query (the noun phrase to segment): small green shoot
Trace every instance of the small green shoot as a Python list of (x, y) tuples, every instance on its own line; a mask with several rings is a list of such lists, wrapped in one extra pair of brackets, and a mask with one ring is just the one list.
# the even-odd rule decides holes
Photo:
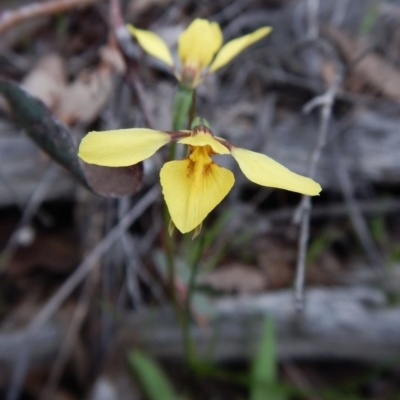
[(129, 363), (137, 378), (146, 396), (150, 400), (184, 400), (184, 398), (179, 396), (175, 391), (167, 377), (159, 366), (149, 357), (137, 350), (131, 350), (128, 357)]
[(387, 234), (386, 230), (384, 217), (381, 215), (373, 218), (370, 222), (370, 228), (373, 239), (382, 246), (384, 246), (387, 241)]
[(364, 17), (361, 22), (358, 32), (359, 36), (364, 36), (369, 33), (372, 29), (376, 21), (379, 16), (379, 6), (382, 1), (383, 0), (375, 0), (367, 10), (367, 11)]
[(327, 232), (323, 232), (314, 238), (310, 243), (307, 256), (307, 267), (313, 264), (318, 258), (322, 254), (339, 238), (337, 232), (325, 231)]
[(275, 400), (287, 400), (288, 396), (283, 387), (279, 384), (277, 371), (276, 344), (272, 318), (266, 317), (263, 327), (260, 346), (258, 351), (254, 357), (250, 373), (250, 395), (249, 400), (264, 400), (268, 399)]

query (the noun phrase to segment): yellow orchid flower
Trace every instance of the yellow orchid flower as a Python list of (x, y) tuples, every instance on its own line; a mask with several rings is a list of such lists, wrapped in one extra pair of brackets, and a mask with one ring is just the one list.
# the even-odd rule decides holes
[(128, 29), (137, 40), (141, 47), (148, 53), (164, 62), (172, 68), (178, 80), (183, 86), (194, 88), (198, 86), (203, 80), (203, 72), (207, 69), (208, 74), (214, 72), (225, 65), (246, 48), (264, 37), (271, 32), (272, 27), (263, 27), (251, 33), (236, 39), (230, 41), (223, 46), (223, 37), (222, 32), (218, 23), (209, 21), (204, 19), (195, 19), (180, 36), (178, 42), (178, 54), (181, 64), (180, 72), (178, 72), (174, 64), (173, 58), (165, 42), (157, 35), (150, 31), (138, 29), (132, 25), (128, 25)]
[(234, 183), (233, 173), (215, 163), (212, 158), (213, 154), (230, 155), (234, 157), (245, 176), (253, 182), (263, 186), (279, 188), (311, 196), (318, 195), (321, 190), (320, 185), (311, 179), (297, 174), (265, 155), (238, 147), (224, 139), (215, 136), (200, 118), (200, 124), (195, 125), (192, 131), (182, 131), (166, 132), (140, 128), (125, 129), (97, 132), (91, 132), (82, 139), (79, 148), (79, 157), (87, 163), (113, 167), (121, 167), (133, 165), (148, 158), (164, 145), (172, 141), (176, 141), (189, 146), (190, 154), (186, 159), (169, 161), (161, 169), (160, 176), (163, 194), (173, 222), (180, 232), (187, 233), (197, 228), (211, 211), (224, 199), (231, 189)]

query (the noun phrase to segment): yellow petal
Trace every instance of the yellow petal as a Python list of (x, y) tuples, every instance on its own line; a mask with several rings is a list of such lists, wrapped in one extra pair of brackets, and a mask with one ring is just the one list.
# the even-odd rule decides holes
[(247, 178), (255, 183), (264, 186), (279, 188), (311, 196), (318, 195), (321, 190), (321, 187), (318, 183), (307, 177), (302, 176), (291, 171), (287, 168), (265, 155), (240, 148), (232, 147), (231, 153), (238, 163), (242, 171)]
[(155, 57), (163, 61), (171, 67), (174, 65), (173, 59), (169, 50), (166, 44), (159, 36), (152, 32), (147, 30), (143, 30), (136, 28), (132, 25), (128, 24), (127, 27), (130, 32), (137, 40), (140, 45), (146, 52)]
[(160, 173), (161, 183), (165, 200), (167, 204), (171, 217), (175, 225), (180, 232), (185, 233), (190, 232), (200, 225), (206, 217), (223, 199), (228, 194), (234, 183), (234, 177), (231, 171), (225, 169), (214, 163), (208, 155), (205, 147), (197, 147), (188, 159), (168, 162), (163, 167)]
[(230, 41), (224, 45), (218, 53), (216, 57), (210, 67), (210, 72), (213, 72), (222, 67), (232, 60), (232, 59), (246, 48), (257, 41), (261, 39), (271, 32), (272, 28), (270, 27), (263, 27), (250, 34), (241, 37)]
[(184, 138), (178, 141), (178, 143), (194, 146), (210, 146), (214, 153), (221, 154), (230, 154), (230, 152), (227, 147), (226, 147), (219, 142), (212, 136), (210, 134), (202, 133), (198, 133), (198, 134)]
[(170, 142), (170, 135), (165, 132), (139, 128), (134, 128), (130, 129), (126, 129), (96, 132), (94, 131), (87, 134), (82, 140), (79, 147), (79, 157), (87, 163), (113, 167), (120, 167), (133, 165), (151, 156), (162, 146)]
[(220, 48), (223, 42), (223, 38), (221, 30), (218, 24), (214, 22), (210, 22), (204, 19), (195, 19), (181, 35), (178, 42), (178, 54), (182, 64), (182, 67), (191, 66), (201, 70), (210, 64), (215, 54)]

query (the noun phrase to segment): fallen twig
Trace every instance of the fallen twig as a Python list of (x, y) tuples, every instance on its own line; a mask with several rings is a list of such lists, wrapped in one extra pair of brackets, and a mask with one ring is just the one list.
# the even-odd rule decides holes
[(5, 267), (10, 259), (12, 258), (15, 252), (24, 240), (24, 233), (26, 233), (33, 218), (36, 214), (40, 206), (45, 199), (55, 179), (59, 172), (59, 167), (54, 163), (50, 162), (40, 181), (33, 192), (23, 211), (21, 218), (9, 239), (5, 247), (2, 251), (2, 256), (0, 262), (0, 272), (3, 272)]
[(138, 66), (137, 61), (133, 47), (132, 37), (125, 25), (122, 15), (119, 0), (110, 0), (110, 21), (112, 28), (120, 49), (127, 65), (126, 74), (126, 80), (127, 82), (134, 92), (138, 101), (138, 104), (145, 120), (147, 127), (154, 129), (154, 123), (152, 115), (151, 115), (143, 86), (138, 74)]
[(102, 0), (50, 0), (50, 1), (38, 3), (34, 3), (20, 7), (14, 10), (9, 10), (5, 11), (0, 14), (0, 34), (15, 25), (24, 21), (43, 16), (56, 14), (71, 9), (88, 5), (101, 1)]
[(320, 7), (319, 0), (307, 0), (307, 16), (308, 30), (307, 35), (309, 40), (315, 40), (318, 38), (319, 34), (319, 11)]
[[(400, 355), (400, 307), (390, 307), (382, 290), (366, 287), (332, 287), (330, 288), (310, 288), (306, 294), (306, 305), (299, 324), (297, 314), (293, 309), (293, 295), (291, 289), (267, 293), (257, 296), (242, 296), (230, 297), (212, 301), (209, 305), (209, 317), (206, 326), (192, 326), (192, 334), (198, 355), (209, 362), (227, 362), (235, 360), (251, 359), (257, 350), (264, 319), (267, 315), (274, 319), (277, 342), (277, 356), (280, 361), (301, 359), (314, 360), (339, 359), (378, 362), (393, 360)], [(171, 360), (182, 359), (184, 355), (181, 333), (172, 312), (144, 308), (124, 318), (125, 330), (123, 336), (153, 356)]]
[[(325, 145), (327, 137), (328, 129), (336, 94), (343, 77), (343, 67), (336, 61), (336, 76), (331, 85), (325, 93), (314, 98), (305, 105), (303, 109), (304, 113), (310, 113), (315, 107), (320, 107), (320, 124), (317, 141), (314, 149), (311, 155), (307, 176), (311, 178), (315, 178), (316, 169), (322, 150)], [(311, 207), (311, 198), (308, 196), (303, 196), (295, 215), (294, 219), (297, 224), (300, 224), (300, 231), (298, 245), (299, 249), (296, 267), (295, 288), (295, 296), (296, 306), (299, 311), (303, 310), (304, 302), (304, 289), (307, 247), (309, 236), (309, 226)]]
[[(62, 342), (57, 356), (53, 364), (45, 386), (41, 395), (41, 400), (50, 400), (56, 398), (56, 391), (63, 372), (67, 363), (70, 359), (73, 352), (73, 347), (79, 339), (78, 335), (88, 313), (100, 276), (100, 264), (102, 263), (97, 262), (97, 267), (94, 267), (85, 282), (77, 304), (73, 312)], [(97, 202), (88, 191), (86, 194), (86, 200), (81, 201), (80, 206), (82, 208), (81, 212), (87, 211), (94, 208), (96, 211), (91, 213), (91, 217), (89, 221), (89, 228), (83, 241), (83, 246), (84, 252), (92, 247), (102, 239), (104, 228), (104, 201)], [(93, 208), (93, 203), (97, 204)]]
[(48, 301), (39, 313), (37, 314), (28, 327), (25, 334), (33, 334), (45, 324), (53, 315), (73, 291), (82, 281), (92, 269), (103, 254), (107, 252), (136, 219), (138, 219), (147, 208), (158, 198), (160, 190), (159, 187), (155, 186), (145, 194), (131, 209), (119, 223), (118, 225), (114, 227), (102, 241), (101, 240), (92, 251), (77, 268), (74, 272), (64, 283), (60, 288)]
[[(293, 309), (293, 294), (291, 289), (276, 291), (255, 296), (235, 296), (211, 301), (208, 309), (210, 313), (206, 325), (200, 326), (192, 325), (192, 332), (198, 354), (207, 361), (222, 362), (251, 359), (258, 348), (263, 321), (267, 315), (273, 318), (277, 336), (277, 356), (279, 361), (296, 360), (319, 360), (336, 359), (373, 362), (386, 362), (400, 356), (400, 307), (390, 306), (384, 291), (368, 286), (356, 287), (332, 287), (310, 288), (306, 294), (306, 305), (301, 323), (294, 328), (297, 315)], [(162, 309), (143, 307), (133, 312), (124, 314), (120, 319), (123, 324), (121, 336), (155, 357), (160, 357), (170, 360), (182, 360), (184, 356), (181, 332), (171, 307)], [(62, 330), (55, 320), (47, 323), (37, 336), (33, 337), (35, 347), (32, 348), (31, 361), (37, 363), (54, 356), (62, 339)], [(2, 332), (0, 336), (0, 363), (8, 364), (16, 359), (21, 344), (16, 338), (14, 332)]]
[[(145, 194), (132, 208), (126, 215), (92, 251), (83, 261), (52, 297), (47, 302), (41, 310), (33, 319), (26, 329), (14, 335), (13, 340), (20, 345), (16, 348), (21, 350), (21, 357), (18, 350), (16, 357), (16, 363), (20, 364), (18, 360), (27, 357), (29, 361), (30, 349), (30, 343), (40, 329), (44, 327), (59, 308), (75, 289), (93, 269), (99, 260), (114, 244), (131, 225), (135, 220), (139, 218), (146, 209), (156, 200), (159, 195), (160, 191), (159, 187), (155, 186)], [(18, 369), (18, 374), (14, 374), (10, 387), (13, 388), (21, 388), (30, 362), (26, 362)], [(15, 397), (7, 397), (8, 400), (15, 399)], [(26, 354), (23, 358), (24, 353)]]

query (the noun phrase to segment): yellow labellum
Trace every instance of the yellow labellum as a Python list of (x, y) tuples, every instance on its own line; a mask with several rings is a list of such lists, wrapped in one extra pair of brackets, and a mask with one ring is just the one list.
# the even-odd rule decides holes
[(207, 147), (196, 147), (188, 159), (168, 162), (161, 168), (160, 176), (163, 193), (166, 202), (172, 219), (179, 232), (186, 233), (195, 229), (217, 205), (221, 202), (231, 189), (234, 183), (234, 177), (232, 172), (214, 163), (209, 155)]
[(278, 188), (300, 193), (311, 196), (318, 195), (321, 190), (321, 186), (316, 182), (309, 178), (295, 173), (290, 170), (279, 163), (263, 154), (258, 153), (241, 148), (236, 147), (232, 147), (231, 151), (231, 155), (235, 158), (238, 163), (240, 168), (246, 177), (253, 182), (263, 186)]
[(133, 165), (150, 157), (161, 147), (170, 141), (170, 135), (165, 132), (141, 128), (124, 129), (98, 132), (94, 131), (87, 134), (82, 140), (79, 147), (79, 157), (87, 163), (113, 167), (120, 167)]

